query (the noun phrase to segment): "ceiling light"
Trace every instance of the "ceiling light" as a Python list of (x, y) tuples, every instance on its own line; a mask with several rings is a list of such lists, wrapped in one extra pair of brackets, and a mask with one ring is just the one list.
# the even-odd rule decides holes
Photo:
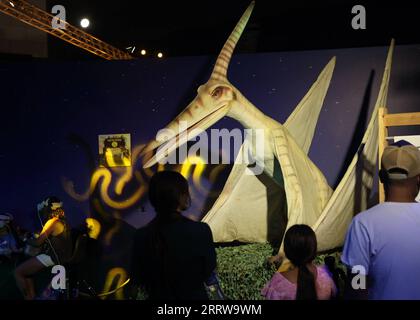
[(80, 22), (81, 27), (83, 28), (87, 28), (90, 24), (90, 23), (89, 19), (85, 18), (83, 18)]

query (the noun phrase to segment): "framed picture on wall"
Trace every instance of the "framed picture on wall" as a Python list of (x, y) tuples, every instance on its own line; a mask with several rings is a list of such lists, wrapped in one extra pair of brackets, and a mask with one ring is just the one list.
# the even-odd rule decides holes
[(99, 167), (126, 167), (131, 166), (131, 138), (130, 134), (106, 134), (98, 136), (99, 154)]

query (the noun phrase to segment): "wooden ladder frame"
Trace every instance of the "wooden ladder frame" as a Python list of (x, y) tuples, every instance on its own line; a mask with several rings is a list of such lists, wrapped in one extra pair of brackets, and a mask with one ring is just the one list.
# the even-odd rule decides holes
[[(389, 114), (386, 107), (380, 107), (378, 111), (378, 117), (379, 141), (378, 146), (379, 150), (379, 169), (381, 169), (381, 160), (383, 152), (386, 146), (388, 146), (387, 138), (388, 136), (388, 127), (407, 126), (420, 125), (420, 112), (406, 113), (401, 113)], [(383, 185), (379, 180), (379, 202), (381, 203), (385, 201), (385, 194)]]

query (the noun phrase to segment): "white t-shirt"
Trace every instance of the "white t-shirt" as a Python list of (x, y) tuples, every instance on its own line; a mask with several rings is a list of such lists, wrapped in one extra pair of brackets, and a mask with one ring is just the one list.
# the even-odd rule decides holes
[(420, 299), (420, 203), (407, 203), (385, 202), (355, 216), (348, 231), (341, 259), (343, 263), (350, 267), (363, 266), (372, 283), (369, 289), (369, 299), (386, 299), (390, 300), (399, 299)]

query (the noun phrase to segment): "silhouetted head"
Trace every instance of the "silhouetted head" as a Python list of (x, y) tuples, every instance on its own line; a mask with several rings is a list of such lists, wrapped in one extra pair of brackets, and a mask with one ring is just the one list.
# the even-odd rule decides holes
[(335, 258), (332, 256), (327, 256), (324, 258), (324, 262), (325, 264), (330, 270), (331, 272), (335, 267)]
[(381, 169), (379, 175), (381, 181), (384, 185), (387, 201), (406, 202), (413, 202), (419, 192), (420, 184), (420, 151), (414, 146), (404, 141), (400, 141), (385, 148), (381, 160)]
[(299, 267), (307, 264), (311, 262), (315, 259), (317, 251), (317, 243), (316, 236), (314, 232), (309, 226), (301, 224), (302, 225), (295, 225), (289, 228), (285, 234), (284, 245), (284, 249), (286, 257), (296, 266)]
[(60, 219), (64, 219), (65, 218), (65, 214), (62, 201), (57, 197), (55, 196), (50, 196), (46, 198), (43, 201), (37, 205), (38, 212), (39, 212), (42, 219), (44, 220), (48, 220), (54, 217), (56, 217)]
[(298, 268), (297, 286), (296, 295), (296, 300), (316, 300), (317, 296), (315, 284), (315, 279), (314, 275), (308, 267), (309, 264), (315, 259), (317, 251), (317, 242), (315, 233), (309, 226), (301, 224), (290, 227), (286, 233), (284, 241), (284, 249), (286, 257)]
[(149, 189), (149, 200), (156, 211), (158, 216), (164, 216), (172, 213), (186, 210), (189, 206), (191, 201), (189, 192), (188, 181), (179, 173), (175, 171), (161, 171), (154, 174), (150, 180)]

